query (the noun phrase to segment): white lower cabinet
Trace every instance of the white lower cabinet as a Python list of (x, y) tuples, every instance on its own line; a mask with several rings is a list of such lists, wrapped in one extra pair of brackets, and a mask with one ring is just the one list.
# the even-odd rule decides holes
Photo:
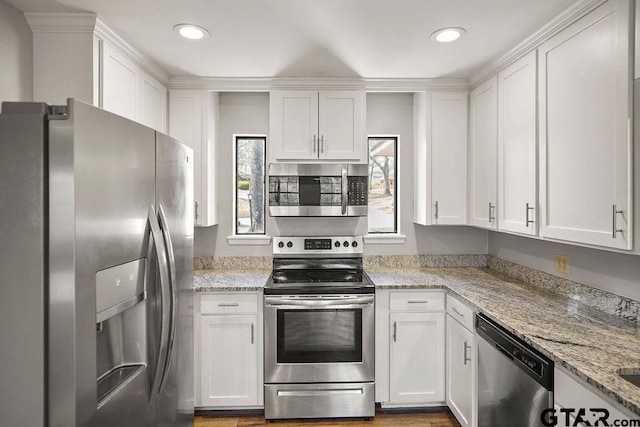
[[(629, 420), (637, 420), (638, 416), (601, 394), (588, 384), (564, 370), (556, 367), (554, 373), (554, 415), (557, 419), (556, 426), (563, 427), (573, 426), (614, 425), (632, 425)], [(606, 423), (601, 419), (606, 416)], [(595, 423), (598, 419), (602, 420), (597, 424)]]
[(400, 404), (411, 403), (426, 403), (442, 401), (444, 396), (443, 391), (444, 363), (442, 351), (444, 315), (440, 313), (390, 313), (390, 320), (393, 331), (390, 354), (390, 399), (392, 403)]
[(444, 335), (444, 293), (431, 291), (393, 291), (383, 290), (376, 293), (376, 400), (387, 406), (421, 406), (442, 404), (445, 399), (445, 391), (444, 376), (445, 372)]
[(447, 308), (446, 331), (445, 335), (446, 343), (446, 403), (458, 420), (462, 427), (476, 426), (475, 417), (476, 406), (475, 379), (476, 360), (475, 351), (475, 334), (472, 329), (468, 329), (468, 325), (472, 324), (473, 312), (449, 295), (447, 295)]
[(262, 404), (262, 331), (261, 323), (262, 315), (258, 313), (260, 307), (258, 294), (254, 293), (235, 294), (203, 295), (197, 305), (199, 309), (196, 315), (200, 317), (197, 323), (199, 327), (199, 352), (197, 347), (195, 377), (196, 393), (196, 407), (221, 407), (219, 408), (257, 406)]

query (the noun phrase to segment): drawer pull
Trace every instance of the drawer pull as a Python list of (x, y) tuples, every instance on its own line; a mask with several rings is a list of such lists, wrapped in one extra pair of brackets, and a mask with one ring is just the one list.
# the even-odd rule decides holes
[(218, 306), (221, 307), (238, 307), (239, 305), (239, 303), (219, 303)]
[(427, 300), (410, 300), (406, 302), (410, 304), (427, 304), (430, 302)]
[(451, 307), (453, 311), (459, 315), (459, 316), (464, 317), (464, 314), (459, 311), (454, 307)]

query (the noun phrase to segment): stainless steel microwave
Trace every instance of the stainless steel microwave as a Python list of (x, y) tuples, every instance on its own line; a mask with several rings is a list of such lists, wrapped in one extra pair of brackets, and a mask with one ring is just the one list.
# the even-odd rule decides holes
[(368, 208), (368, 164), (296, 164), (270, 163), (269, 168), (269, 213), (271, 217), (290, 216), (300, 217), (305, 216), (366, 216)]

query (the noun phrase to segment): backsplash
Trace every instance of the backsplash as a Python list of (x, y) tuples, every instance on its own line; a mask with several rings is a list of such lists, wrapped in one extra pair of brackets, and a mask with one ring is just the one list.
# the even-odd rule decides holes
[(460, 254), (458, 255), (376, 255), (364, 256), (364, 265), (365, 269), (380, 268), (442, 268), (446, 267), (450, 268), (461, 267), (487, 267), (487, 255), (468, 255)]
[(488, 255), (488, 268), (520, 281), (565, 297), (608, 314), (614, 315), (624, 319), (636, 322), (640, 321), (640, 302), (560, 277), (509, 261)]
[(242, 270), (270, 270), (272, 267), (272, 256), (228, 256), (224, 257), (194, 257), (194, 270), (215, 269)]

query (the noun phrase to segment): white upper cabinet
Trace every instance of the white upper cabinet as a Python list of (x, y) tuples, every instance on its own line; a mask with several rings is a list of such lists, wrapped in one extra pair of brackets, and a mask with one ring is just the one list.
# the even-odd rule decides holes
[(536, 76), (536, 53), (534, 50), (499, 73), (498, 78), (498, 91), (499, 95), (498, 110), (498, 220), (499, 230), (533, 235), (537, 234), (536, 208), (537, 204), (537, 167)]
[(144, 70), (140, 70), (140, 77), (138, 103), (138, 121), (143, 124), (166, 134), (167, 126), (167, 106), (168, 92), (166, 87), (158, 80)]
[(431, 186), (432, 224), (455, 224), (463, 225), (467, 223), (467, 102), (468, 96), (467, 92), (433, 92), (431, 96), (431, 121), (430, 125), (431, 151)]
[(452, 225), (467, 225), (467, 119), (468, 93), (464, 91), (434, 91), (414, 93), (414, 173), (415, 177), (414, 194), (414, 222), (423, 225), (447, 224)]
[(215, 193), (215, 180), (214, 171), (212, 166), (215, 162), (215, 122), (217, 122), (217, 93), (194, 89), (171, 89), (169, 93), (169, 135), (192, 148), (194, 152), (194, 224), (198, 226), (209, 226), (217, 224)]
[(102, 108), (106, 110), (132, 120), (136, 120), (138, 113), (137, 103), (138, 101), (138, 92), (140, 84), (140, 69), (137, 64), (109, 43), (102, 42), (102, 82), (101, 86), (102, 100)]
[(496, 211), (497, 207), (497, 138), (498, 116), (498, 86), (496, 77), (492, 77), (472, 91), (470, 95), (469, 172), (470, 176), (469, 203), (470, 216), (469, 221), (470, 225), (491, 229), (496, 229), (498, 224)]
[(161, 132), (166, 132), (167, 88), (160, 80), (168, 80), (168, 74), (157, 65), (143, 56), (124, 41), (93, 14), (25, 13), (33, 32), (34, 99), (58, 105), (66, 104), (67, 98), (74, 98), (143, 124)]
[(364, 126), (365, 125), (364, 92), (356, 90), (331, 91), (327, 90), (275, 90), (270, 93), (271, 161), (286, 160), (344, 160), (352, 162), (367, 162)]
[(630, 36), (630, 3), (626, 0), (612, 0), (603, 4), (543, 44), (539, 49), (540, 198), (539, 215), (540, 234), (545, 238), (622, 249), (632, 249), (632, 188), (631, 184), (632, 170), (631, 114), (632, 110)]

